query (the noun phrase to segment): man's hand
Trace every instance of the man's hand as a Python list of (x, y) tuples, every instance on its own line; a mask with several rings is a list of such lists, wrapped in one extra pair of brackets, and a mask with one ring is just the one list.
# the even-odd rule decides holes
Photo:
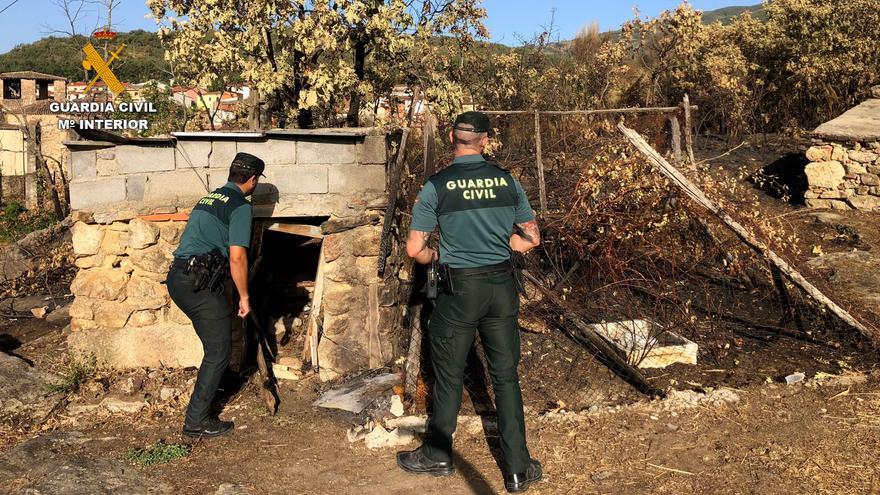
[(424, 264), (429, 264), (433, 261), (439, 258), (437, 251), (428, 247), (427, 242), (431, 232), (426, 232), (410, 230), (408, 236), (406, 247), (407, 255), (414, 259), (417, 263)]
[(251, 310), (250, 304), (249, 302), (249, 298), (242, 298), (239, 302), (238, 316), (242, 318), (246, 318)]
[(541, 241), (539, 228), (536, 220), (533, 220), (515, 225), (515, 231), (510, 240), (510, 246), (512, 250), (522, 253), (526, 253), (539, 245)]

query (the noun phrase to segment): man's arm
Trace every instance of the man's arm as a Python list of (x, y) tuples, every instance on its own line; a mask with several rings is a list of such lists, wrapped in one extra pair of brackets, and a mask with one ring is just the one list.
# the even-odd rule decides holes
[(429, 264), (438, 257), (436, 250), (429, 248), (427, 244), (431, 232), (426, 232), (414, 230), (410, 230), (408, 236), (406, 247), (407, 255), (414, 259), (417, 263), (424, 264)]
[(244, 318), (249, 314), (250, 310), (248, 286), (248, 262), (247, 249), (250, 245), (252, 220), (252, 208), (248, 203), (237, 208), (230, 216), (229, 231), (229, 241), (230, 245), (229, 252), (230, 272), (239, 295), (239, 303), (238, 316)]
[(512, 250), (525, 254), (532, 249), (540, 245), (541, 241), (537, 220), (533, 219), (526, 222), (515, 224), (515, 230), (510, 239), (510, 246)]
[(250, 310), (248, 286), (248, 263), (247, 248), (240, 246), (230, 246), (230, 254), (229, 258), (231, 275), (234, 283), (239, 295), (239, 305), (238, 316), (244, 318), (249, 314)]

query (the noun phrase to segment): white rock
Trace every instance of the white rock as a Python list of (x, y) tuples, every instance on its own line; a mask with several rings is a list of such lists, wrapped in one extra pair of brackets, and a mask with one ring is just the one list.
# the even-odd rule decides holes
[(43, 306), (41, 307), (37, 307), (30, 310), (34, 317), (38, 319), (44, 319), (48, 312), (48, 306)]
[(180, 390), (174, 387), (162, 387), (160, 390), (160, 399), (163, 401), (169, 401), (175, 398), (180, 395)]
[(297, 380), (301, 379), (301, 372), (298, 370), (275, 362), (272, 366), (273, 375), (274, 375), (276, 379), (285, 380)]
[(414, 440), (414, 435), (409, 431), (397, 429), (392, 431), (388, 431), (380, 425), (376, 425), (375, 428), (365, 437), (366, 446), (371, 449), (377, 449), (404, 446), (410, 443)]
[(297, 371), (302, 370), (303, 366), (302, 360), (294, 356), (283, 356), (278, 358), (278, 364), (284, 365), (293, 370)]
[(110, 396), (101, 401), (100, 406), (112, 413), (136, 413), (149, 405), (145, 402), (140, 400), (129, 400)]
[(72, 241), (74, 253), (81, 256), (86, 255), (93, 255), (97, 253), (102, 242), (104, 233), (100, 225), (89, 225), (78, 221), (72, 228)]
[(347, 429), (346, 436), (349, 443), (355, 443), (361, 441), (365, 439), (368, 433), (367, 429), (363, 425), (358, 425)]
[(395, 394), (391, 398), (391, 403), (390, 412), (397, 417), (403, 416), (405, 412), (403, 404), (401, 399), (399, 395)]
[(283, 318), (278, 318), (275, 322), (273, 326), (276, 337), (280, 338), (285, 335), (287, 330), (284, 322)]

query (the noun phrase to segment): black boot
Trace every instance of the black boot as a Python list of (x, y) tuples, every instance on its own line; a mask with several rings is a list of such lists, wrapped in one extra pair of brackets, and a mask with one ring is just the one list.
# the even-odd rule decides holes
[(401, 452), (397, 452), (397, 463), (400, 468), (410, 473), (421, 474), (430, 474), (434, 476), (448, 476), (454, 474), (454, 468), (451, 462), (444, 462), (434, 461), (426, 457), (421, 447), (413, 451)]
[(541, 464), (538, 460), (532, 459), (525, 473), (517, 473), (505, 475), (504, 479), (506, 490), (510, 493), (519, 493), (527, 491), (531, 483), (542, 480), (542, 469)]
[(191, 425), (185, 424), (183, 428), (183, 434), (190, 437), (201, 438), (209, 438), (221, 436), (228, 434), (234, 429), (234, 423), (230, 421), (223, 421), (213, 417), (209, 417), (201, 422), (199, 425)]

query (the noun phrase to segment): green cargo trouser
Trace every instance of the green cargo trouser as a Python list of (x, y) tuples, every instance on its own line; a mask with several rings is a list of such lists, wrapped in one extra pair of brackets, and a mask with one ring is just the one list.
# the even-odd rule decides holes
[(167, 278), (167, 285), (171, 299), (192, 321), (195, 331), (203, 346), (204, 354), (186, 413), (185, 424), (196, 427), (209, 416), (210, 408), (228, 364), (231, 344), (231, 335), (233, 319), (233, 308), (226, 294), (207, 290), (195, 291), (195, 276), (184, 272), (182, 268), (172, 267)]
[(526, 445), (523, 405), (517, 367), (520, 359), (520, 340), (518, 323), (519, 300), (511, 273), (471, 275), (455, 279), (454, 295), (440, 293), (428, 324), (432, 364), (435, 372), (435, 382), (433, 390), (433, 412), (429, 420), (423, 451), (426, 456), (434, 461), (447, 462), (452, 461), (452, 438), (461, 404), (464, 371), (468, 355), (478, 328), (488, 362), (495, 395), (499, 429), (501, 435), (502, 469), (508, 474), (525, 472), (531, 459)]

